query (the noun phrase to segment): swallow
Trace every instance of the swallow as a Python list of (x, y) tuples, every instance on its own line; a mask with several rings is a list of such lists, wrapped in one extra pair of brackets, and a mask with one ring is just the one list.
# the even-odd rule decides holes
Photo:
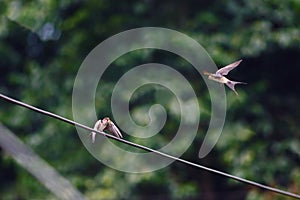
[(222, 68), (218, 70), (214, 73), (211, 73), (204, 71), (204, 75), (208, 75), (208, 79), (225, 84), (237, 95), (239, 95), (238, 94), (235, 89), (235, 85), (238, 84), (248, 84), (244, 82), (231, 81), (224, 76), (226, 75), (232, 70), (238, 66), (242, 61), (243, 60), (239, 60)]
[[(101, 119), (96, 122), (94, 126), (94, 130), (96, 130), (102, 132), (105, 130), (106, 130), (114, 135), (118, 138), (122, 138), (123, 137), (120, 131), (115, 124), (111, 121), (109, 117), (105, 117), (105, 118), (101, 120)], [(92, 143), (96, 142), (95, 141), (95, 138), (97, 133), (95, 132), (91, 132)]]

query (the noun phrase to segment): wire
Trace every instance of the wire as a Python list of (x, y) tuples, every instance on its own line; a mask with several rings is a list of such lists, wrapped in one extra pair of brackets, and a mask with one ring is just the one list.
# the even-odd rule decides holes
[(146, 151), (155, 153), (159, 155), (167, 158), (172, 159), (181, 163), (211, 172), (228, 178), (254, 186), (258, 187), (259, 188), (267, 190), (284, 195), (295, 198), (300, 199), (300, 195), (289, 192), (265, 185), (249, 180), (236, 176), (220, 171), (198, 164), (167, 154), (150, 148), (145, 146), (128, 141), (124, 139), (118, 138), (112, 135), (104, 133), (104, 132), (97, 131), (87, 126), (83, 125), (79, 123), (63, 117), (58, 115), (41, 109), (11, 98), (0, 93), (0, 97), (5, 100), (9, 102), (29, 109), (34, 111), (45, 115), (65, 122), (70, 124), (75, 125), (86, 130), (96, 132), (110, 138), (115, 140), (126, 144)]

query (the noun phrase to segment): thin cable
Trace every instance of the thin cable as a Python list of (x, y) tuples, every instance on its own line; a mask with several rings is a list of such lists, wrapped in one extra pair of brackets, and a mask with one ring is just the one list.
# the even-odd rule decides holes
[(34, 111), (51, 117), (82, 128), (86, 130), (96, 132), (110, 138), (134, 147), (142, 149), (146, 151), (155, 153), (161, 156), (172, 159), (179, 162), (183, 163), (187, 165), (202, 169), (213, 173), (245, 183), (251, 185), (267, 190), (284, 195), (295, 198), (300, 199), (300, 195), (289, 192), (265, 185), (249, 180), (236, 176), (220, 171), (198, 164), (167, 154), (150, 148), (145, 146), (140, 145), (114, 136), (103, 132), (97, 131), (89, 127), (68, 119), (58, 115), (38, 108), (6, 96), (0, 93), (0, 97), (5, 100), (9, 102), (29, 109)]

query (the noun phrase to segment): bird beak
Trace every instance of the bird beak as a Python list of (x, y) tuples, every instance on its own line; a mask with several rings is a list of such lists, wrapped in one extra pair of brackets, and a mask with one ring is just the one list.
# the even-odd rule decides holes
[(212, 74), (206, 71), (204, 71), (203, 74), (205, 75), (209, 75)]

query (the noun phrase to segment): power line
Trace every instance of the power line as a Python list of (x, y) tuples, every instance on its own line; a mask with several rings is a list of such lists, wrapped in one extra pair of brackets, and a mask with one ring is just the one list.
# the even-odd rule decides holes
[(104, 133), (104, 132), (97, 131), (87, 126), (81, 124), (53, 113), (49, 112), (22, 102), (9, 97), (0, 93), (0, 97), (5, 100), (9, 102), (29, 109), (34, 111), (45, 115), (65, 122), (70, 124), (75, 125), (86, 130), (96, 132), (110, 138), (115, 140), (126, 144), (146, 151), (155, 153), (159, 155), (167, 158), (172, 159), (181, 163), (211, 172), (231, 179), (251, 185), (256, 186), (256, 187), (270, 191), (284, 195), (295, 198), (300, 199), (300, 195), (289, 192), (265, 185), (249, 180), (236, 176), (220, 171), (198, 164), (167, 154), (150, 148), (145, 146), (128, 141), (124, 139), (118, 138), (112, 135)]

